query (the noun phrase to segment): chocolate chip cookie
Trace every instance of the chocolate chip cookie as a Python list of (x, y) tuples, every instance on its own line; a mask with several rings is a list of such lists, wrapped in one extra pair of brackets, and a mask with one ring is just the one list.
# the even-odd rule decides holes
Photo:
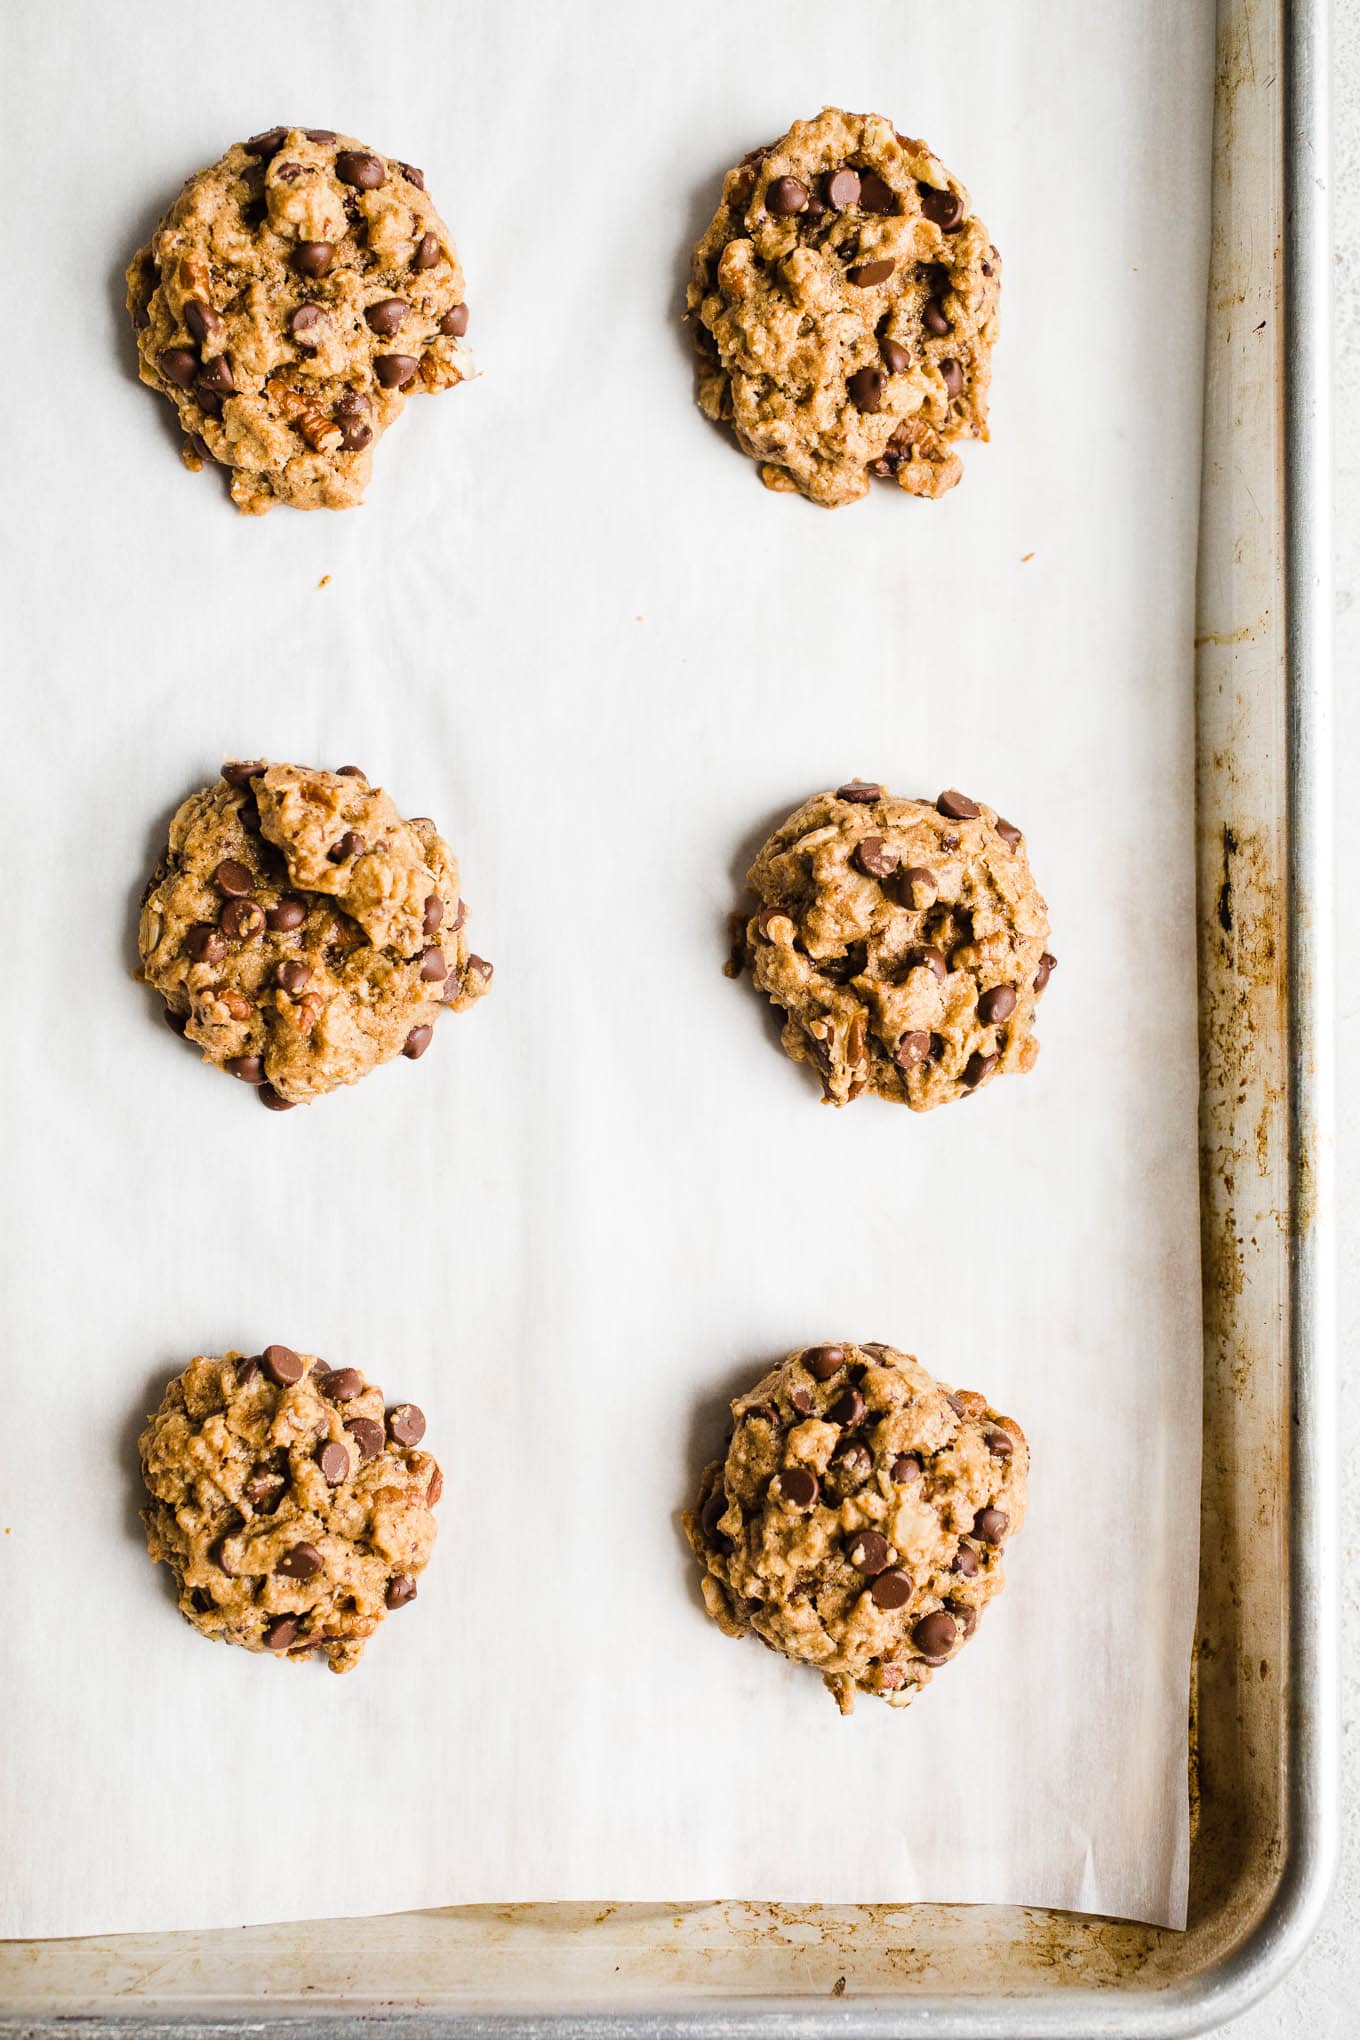
[(1000, 1072), (1028, 1072), (1039, 1055), (1033, 1028), (1037, 1004), (1054, 968), (1046, 909), (1031, 876), (1022, 832), (990, 808), (952, 789), (933, 802), (890, 796), (880, 784), (853, 781), (806, 801), (763, 845), (747, 877), (760, 905), (744, 924), (742, 950), (756, 984), (783, 1013), (782, 1042), (789, 1056), (815, 1069), (826, 1100), (841, 1106), (868, 1090), (921, 1111), (974, 1093)]
[(422, 171), (329, 130), (279, 127), (232, 146), (218, 163), (192, 176), (127, 273), (127, 301), (136, 333), (141, 379), (172, 401), (187, 437), (183, 458), (191, 470), (213, 461), (229, 469), (231, 495), (242, 512), (264, 513), (281, 501), (299, 508), (343, 509), (361, 501), (370, 476), (373, 447), (412, 394), (450, 389), (474, 372), (463, 339), (469, 322), (463, 277), (451, 238), (425, 190)]
[(144, 895), (138, 930), (143, 979), (164, 997), (170, 1027), (202, 1049), (205, 1059), (257, 1089), (263, 1104), (280, 1111), (352, 1082), (399, 1055), (415, 1061), (425, 1052), (442, 1010), (464, 1011), (488, 990), (493, 966), (469, 950), (457, 862), (430, 819), (404, 820), (387, 794), (353, 765), (334, 773), (301, 765), (229, 762), (216, 783), (188, 797), (171, 821), (168, 848)]
[(1024, 1520), (1029, 1454), (1020, 1425), (994, 1411), (980, 1393), (946, 1390), (912, 1357), (884, 1344), (843, 1342), (796, 1351), (732, 1404), (733, 1427), (725, 1456), (705, 1469), (696, 1506), (683, 1517), (686, 1534), (703, 1571), (702, 1592), (709, 1614), (732, 1638), (752, 1633), (773, 1650), (818, 1669), (843, 1713), (851, 1713), (858, 1690), (903, 1707), (974, 1634), (981, 1612), (1003, 1586), (1002, 1549)]
[(699, 356), (698, 400), (710, 419), (730, 424), (741, 448), (758, 462), (764, 484), (832, 508), (865, 495), (872, 475), (890, 479), (912, 495), (938, 497), (960, 480), (959, 441), (986, 437), (991, 352), (997, 334), (1000, 259), (964, 190), (922, 142), (900, 135), (887, 119), (827, 108), (767, 147), (753, 151), (724, 180), (722, 204), (694, 253), (686, 306)]
[(151, 1558), (171, 1567), (183, 1616), (207, 1637), (300, 1660), (319, 1652), (337, 1674), (352, 1669), (384, 1615), (413, 1601), (438, 1530), (432, 1511), (443, 1489), (440, 1468), (419, 1446), (425, 1430), (424, 1414), (409, 1402), (385, 1409), (382, 1392), (353, 1367), (332, 1368), (317, 1357), (272, 1344), (257, 1356), (197, 1357), (171, 1382), (140, 1440), (140, 1458), (151, 1503), (143, 1512)]

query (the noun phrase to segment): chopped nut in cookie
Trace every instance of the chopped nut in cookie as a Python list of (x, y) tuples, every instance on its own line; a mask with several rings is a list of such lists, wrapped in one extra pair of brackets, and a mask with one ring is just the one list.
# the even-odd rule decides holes
[(386, 792), (351, 765), (338, 772), (258, 760), (225, 764), (220, 780), (186, 799), (171, 822), (168, 847), (143, 898), (139, 929), (142, 976), (164, 998), (173, 1028), (223, 1071), (255, 1087), (264, 1105), (279, 1112), (359, 1079), (381, 1063), (424, 1055), (441, 1012), (465, 1010), (488, 991), (493, 966), (470, 951), (457, 862), (430, 820), (403, 818)]
[(745, 923), (744, 953), (754, 981), (783, 1015), (781, 1040), (789, 1057), (812, 1066), (827, 1101), (841, 1106), (868, 1091), (920, 1111), (973, 1094), (999, 1073), (1029, 1071), (1039, 1055), (1033, 1028), (1037, 1004), (1055, 966), (1045, 905), (1031, 876), (1023, 833), (995, 811), (952, 788), (932, 801), (898, 798), (876, 783), (853, 780), (805, 802), (763, 845), (747, 877), (758, 904)]
[(150, 1501), (143, 1514), (151, 1557), (171, 1567), (185, 1620), (209, 1638), (299, 1660), (319, 1654), (335, 1673), (353, 1669), (379, 1622), (414, 1598), (437, 1533), (433, 1509), (443, 1488), (438, 1462), (418, 1447), (425, 1417), (409, 1402), (387, 1414), (382, 1393), (355, 1368), (332, 1368), (315, 1356), (272, 1344), (255, 1356), (196, 1357), (168, 1386), (140, 1441), (141, 1466)]
[(1029, 1456), (1024, 1433), (975, 1392), (948, 1393), (914, 1358), (885, 1344), (844, 1342), (797, 1350), (731, 1405), (734, 1428), (724, 1457), (705, 1469), (695, 1507), (683, 1516), (686, 1535), (703, 1571), (702, 1592), (708, 1612), (729, 1637), (752, 1634), (778, 1653), (816, 1668), (844, 1714), (862, 1691), (902, 1708), (972, 1636), (983, 1608), (1003, 1588), (1002, 1548), (1023, 1523)]
[(889, 120), (826, 108), (726, 174), (722, 203), (694, 252), (686, 305), (698, 354), (698, 403), (712, 420), (730, 425), (740, 447), (756, 461), (764, 484), (832, 508), (867, 494), (871, 477), (887, 478), (912, 495), (939, 497), (963, 474), (957, 444), (986, 437), (991, 352), (997, 335), (1000, 259), (963, 191), (922, 142), (898, 133)]
[(279, 127), (232, 146), (218, 163), (192, 176), (126, 274), (142, 379), (174, 404), (186, 436), (184, 461), (193, 471), (215, 462), (228, 471), (232, 498), (243, 512), (261, 514), (280, 501), (302, 509), (350, 507), (363, 499), (377, 438), (400, 416), (407, 395), (451, 388), (474, 373), (463, 340), (469, 321), (463, 277), (453, 243), (414, 166), (380, 156), (329, 130)]

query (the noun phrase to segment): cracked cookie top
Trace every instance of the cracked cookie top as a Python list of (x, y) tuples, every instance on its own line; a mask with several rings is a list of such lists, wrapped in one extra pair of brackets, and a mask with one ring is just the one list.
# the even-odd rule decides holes
[(696, 1506), (683, 1517), (686, 1534), (703, 1571), (702, 1592), (709, 1614), (730, 1637), (753, 1634), (774, 1651), (818, 1669), (844, 1714), (861, 1690), (903, 1707), (973, 1635), (984, 1607), (1003, 1588), (1002, 1547), (1023, 1523), (1029, 1456), (1024, 1433), (975, 1391), (948, 1391), (912, 1357), (885, 1344), (842, 1342), (797, 1350), (731, 1405), (733, 1427), (724, 1457), (705, 1469)]
[(207, 1637), (300, 1660), (318, 1652), (336, 1673), (354, 1668), (378, 1623), (416, 1597), (418, 1577), (429, 1559), (438, 1529), (432, 1512), (443, 1488), (440, 1468), (419, 1446), (425, 1430), (424, 1414), (412, 1403), (385, 1408), (382, 1392), (353, 1367), (332, 1368), (315, 1356), (272, 1344), (255, 1356), (198, 1357), (170, 1381), (139, 1442), (141, 1464), (150, 1502), (143, 1514), (151, 1557), (171, 1567), (183, 1616)]
[(338, 772), (256, 761), (226, 764), (217, 783), (188, 797), (172, 820), (167, 851), (144, 896), (138, 931), (143, 977), (165, 1000), (170, 1025), (226, 1072), (257, 1087), (262, 1101), (278, 1111), (357, 1080), (381, 1062), (424, 1054), (441, 1010), (465, 1010), (489, 987), (493, 966), (469, 951), (457, 862), (430, 819), (404, 820), (387, 794), (351, 765)]
[(694, 253), (686, 306), (699, 356), (698, 399), (709, 418), (728, 424), (770, 489), (795, 491), (831, 508), (865, 495), (872, 475), (888, 478), (913, 495), (939, 497), (962, 476), (956, 443), (986, 436), (990, 357), (997, 332), (1000, 259), (964, 190), (922, 142), (899, 134), (888, 120), (827, 108), (766, 148), (753, 151), (724, 179), (723, 202)]
[(135, 329), (141, 379), (172, 401), (186, 434), (185, 461), (193, 470), (214, 461), (229, 469), (231, 495), (241, 511), (261, 514), (280, 501), (301, 508), (344, 508), (361, 501), (370, 475), (373, 445), (404, 408), (406, 395), (451, 388), (473, 372), (463, 340), (469, 317), (459, 260), (418, 169), (329, 130), (278, 127), (230, 148), (219, 162), (189, 178), (169, 211), (127, 271), (127, 301)]
[(806, 801), (763, 845), (747, 877), (760, 905), (745, 923), (743, 952), (756, 984), (784, 1014), (782, 1041), (789, 1056), (814, 1067), (828, 1102), (844, 1105), (868, 1090), (921, 1111), (973, 1093), (999, 1073), (1029, 1071), (1039, 1054), (1033, 1028), (1037, 1004), (1055, 966), (1045, 906), (1031, 876), (1022, 832), (994, 810), (952, 789), (933, 802), (898, 798), (876, 783), (855, 781)]

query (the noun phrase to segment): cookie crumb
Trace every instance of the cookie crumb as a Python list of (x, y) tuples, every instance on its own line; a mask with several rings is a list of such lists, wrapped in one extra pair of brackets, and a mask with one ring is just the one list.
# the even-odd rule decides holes
[(330, 584), (332, 578), (330, 574), (325, 574), (317, 584), (318, 590), (323, 589)]

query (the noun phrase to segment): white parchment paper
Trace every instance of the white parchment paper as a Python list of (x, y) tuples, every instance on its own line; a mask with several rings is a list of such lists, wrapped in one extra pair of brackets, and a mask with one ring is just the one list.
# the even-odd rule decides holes
[[(326, 5), (238, 4), (223, 22), (57, 1), (6, 13), (5, 680), (4, 1426), (0, 1432), (0, 1932), (20, 1936), (199, 1926), (466, 1902), (565, 1899), (1015, 1900), (1181, 1922), (1186, 1880), (1185, 1720), (1197, 1553), (1199, 1406), (1191, 641), (1209, 172), (1212, 8), (1173, 0), (939, 6), (895, 0)], [(826, 101), (887, 111), (964, 177), (1006, 260), (991, 446), (970, 450), (964, 485), (933, 507), (886, 490), (834, 515), (773, 495), (696, 411), (676, 297), (725, 165)], [(134, 381), (120, 270), (186, 173), (278, 119), (333, 125), (422, 164), (467, 265), (479, 382), (407, 409), (359, 512), (239, 519), (213, 476), (184, 473), (167, 411)], [(1021, 1418), (1034, 1445), (1031, 1516), (978, 1638), (905, 1716), (867, 1702), (843, 1722), (815, 1678), (708, 1624), (676, 1522), (733, 1394), (794, 1343), (886, 1338)], [(436, 816), (463, 859), (474, 944), (498, 965), (492, 999), (353, 1092), (280, 1118), (196, 1063), (130, 976), (137, 896), (173, 806), (228, 755), (362, 764), (408, 811)], [(804, 795), (858, 772), (909, 793), (962, 784), (1023, 824), (1059, 953), (1036, 1073), (921, 1120), (870, 1099), (835, 1114), (777, 1049), (752, 991), (724, 980), (725, 919), (755, 840)], [(191, 1355), (272, 1340), (322, 1352), (422, 1404), (448, 1481), (437, 1561), (349, 1678), (209, 1647), (177, 1618), (138, 1528), (134, 1438), (165, 1377)]]

